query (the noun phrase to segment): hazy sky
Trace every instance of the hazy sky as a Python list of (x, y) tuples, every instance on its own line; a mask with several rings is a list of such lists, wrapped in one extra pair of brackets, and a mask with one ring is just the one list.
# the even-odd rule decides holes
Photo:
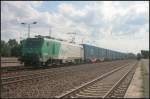
[(70, 41), (72, 36), (66, 33), (72, 32), (76, 32), (76, 42), (79, 43), (83, 42), (101, 47), (108, 48), (114, 50), (125, 52), (131, 52), (135, 53), (140, 52), (141, 49), (148, 50), (149, 48), (149, 5), (148, 1), (1, 1), (1, 39), (7, 41), (14, 38), (18, 40), (22, 39), (27, 38), (27, 26), (22, 25), (19, 23), (24, 22), (31, 23), (36, 20), (38, 23), (34, 25), (31, 25), (31, 37), (34, 37), (36, 35), (49, 35), (49, 30), (51, 27), (52, 34), (50, 34), (54, 37), (61, 38)]

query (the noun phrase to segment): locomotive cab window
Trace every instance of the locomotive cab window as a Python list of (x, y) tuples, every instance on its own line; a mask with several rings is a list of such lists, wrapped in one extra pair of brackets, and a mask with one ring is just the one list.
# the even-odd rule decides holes
[(29, 39), (27, 39), (25, 46), (27, 47), (36, 48), (42, 46), (42, 40), (33, 38)]

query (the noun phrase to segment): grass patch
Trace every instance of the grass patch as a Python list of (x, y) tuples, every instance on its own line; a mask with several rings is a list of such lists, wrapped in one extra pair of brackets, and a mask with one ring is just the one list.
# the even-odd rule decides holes
[(142, 87), (141, 85), (142, 91), (141, 90), (142, 94), (143, 97), (148, 97), (148, 93), (146, 91), (147, 89), (146, 88), (150, 87), (146, 85), (149, 85), (147, 81), (147, 78), (146, 78), (148, 75), (149, 74), (145, 72), (147, 71), (145, 70), (143, 62), (142, 62), (141, 66), (141, 70), (142, 82)]
[(142, 91), (141, 89), (142, 95), (143, 98), (144, 96), (145, 91), (144, 88), (144, 74), (143, 63), (140, 65), (141, 73), (142, 85), (141, 87)]

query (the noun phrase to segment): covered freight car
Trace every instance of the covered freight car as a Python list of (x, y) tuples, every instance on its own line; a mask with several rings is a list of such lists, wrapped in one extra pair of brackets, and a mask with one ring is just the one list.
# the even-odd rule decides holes
[(83, 45), (84, 53), (84, 58), (85, 62), (92, 62), (103, 61), (104, 59), (105, 57), (106, 59), (106, 50), (102, 48), (90, 45), (86, 44), (81, 44)]
[(94, 46), (86, 44), (81, 44), (83, 45), (84, 53), (84, 58), (85, 62), (93, 62), (102, 61), (106, 60), (104, 61), (116, 60), (125, 59), (126, 58), (125, 55), (127, 54), (119, 52), (108, 49), (106, 49), (99, 47)]

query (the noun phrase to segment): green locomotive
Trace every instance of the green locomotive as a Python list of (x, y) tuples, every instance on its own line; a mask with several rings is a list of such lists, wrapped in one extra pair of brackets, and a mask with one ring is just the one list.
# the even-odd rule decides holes
[(41, 66), (51, 64), (55, 64), (72, 63), (81, 63), (83, 60), (83, 50), (82, 46), (74, 44), (59, 40), (50, 38), (40, 37), (37, 37), (33, 38), (27, 38), (27, 39), (22, 41), (22, 55), (20, 60), (27, 66), (30, 65)]

